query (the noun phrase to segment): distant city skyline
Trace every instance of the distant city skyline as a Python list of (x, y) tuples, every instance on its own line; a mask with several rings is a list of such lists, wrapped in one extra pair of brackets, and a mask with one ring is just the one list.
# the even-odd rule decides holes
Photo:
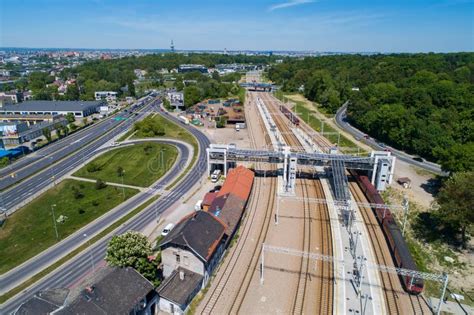
[(474, 50), (474, 2), (470, 0), (405, 0), (394, 2), (374, 0), (351, 1), (331, 0), (314, 1), (310, 0), (248, 1), (229, 2), (225, 1), (185, 1), (164, 3), (142, 0), (131, 1), (119, 0), (85, 0), (72, 2), (56, 0), (31, 0), (17, 1), (5, 0), (0, 3), (1, 18), (0, 47), (110, 49), (169, 49), (172, 39), (176, 50), (225, 50), (287, 51), (380, 52), (449, 52)]

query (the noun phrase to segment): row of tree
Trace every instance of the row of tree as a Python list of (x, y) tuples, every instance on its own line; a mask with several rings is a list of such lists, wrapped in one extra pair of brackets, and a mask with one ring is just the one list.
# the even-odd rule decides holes
[(348, 116), (352, 123), (372, 136), (399, 149), (437, 161), (448, 171), (468, 171), (474, 168), (474, 53), (433, 54), (420, 54), (376, 55), (371, 56), (355, 55), (330, 56), (297, 60), (291, 59), (272, 67), (268, 72), (269, 78), (278, 84), (286, 91), (302, 90), (307, 98), (318, 103), (329, 111), (334, 113), (345, 101), (349, 99)]

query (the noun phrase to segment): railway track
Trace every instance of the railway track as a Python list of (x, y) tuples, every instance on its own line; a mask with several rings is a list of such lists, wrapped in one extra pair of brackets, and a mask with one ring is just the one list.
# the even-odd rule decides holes
[[(331, 314), (333, 310), (334, 290), (332, 263), (320, 261), (315, 262), (316, 270), (316, 276), (312, 280), (310, 269), (311, 263), (308, 258), (301, 258), (300, 272), (292, 308), (292, 314), (312, 313), (321, 314)], [(333, 256), (332, 232), (330, 225), (329, 211), (326, 205), (317, 204), (314, 211), (310, 202), (304, 201), (303, 206), (304, 210), (303, 239), (302, 250), (305, 252), (311, 252), (313, 246), (317, 246), (322, 254)], [(272, 114), (272, 116), (279, 129), (283, 132), (283, 136), (287, 144), (297, 151), (304, 151), (297, 137), (293, 134), (289, 126), (290, 121), (282, 115)], [(301, 179), (300, 184), (303, 196), (321, 198), (325, 198), (321, 182), (313, 179)], [(272, 107), (270, 112), (274, 112), (279, 111), (278, 103), (266, 93), (262, 93), (264, 102)], [(318, 278), (320, 279), (320, 283), (313, 285), (316, 294), (308, 297), (308, 283)], [(317, 296), (316, 305), (309, 305), (308, 301)], [(313, 211), (315, 214), (313, 220)]]
[[(309, 276), (310, 278), (310, 263), (309, 258), (301, 258), (300, 269), (296, 292), (292, 307), (292, 314), (302, 314), (304, 309), (305, 303), (306, 292), (308, 281)], [(303, 204), (303, 232), (302, 251), (307, 252), (311, 252), (311, 237), (312, 239), (311, 230), (311, 204), (306, 201)], [(300, 180), (300, 185), (302, 192), (302, 197), (309, 197), (308, 188), (308, 184), (305, 180)]]
[[(387, 247), (385, 238), (377, 220), (371, 208), (363, 207), (359, 208), (368, 231), (375, 254), (376, 263), (379, 264), (389, 266), (394, 266), (392, 257)], [(382, 288), (386, 303), (387, 311), (388, 314), (402, 314), (403, 312), (401, 307), (400, 294), (404, 293), (401, 288), (400, 280), (397, 275), (385, 272), (379, 272), (382, 283)], [(357, 183), (352, 182), (350, 185), (350, 190), (357, 202), (368, 202), (360, 189), (357, 185)]]
[[(257, 266), (261, 251), (261, 246), (267, 234), (271, 220), (276, 186), (276, 178), (270, 178), (271, 183), (270, 188), (270, 192), (265, 199), (259, 198), (262, 194), (264, 184), (262, 179), (256, 179), (257, 183), (252, 190), (249, 207), (246, 209), (254, 209), (251, 213), (247, 213), (250, 217), (244, 218), (244, 222), (240, 229), (242, 233), (239, 240), (230, 255), (219, 269), (213, 281), (213, 286), (202, 302), (203, 307), (202, 314), (210, 314), (215, 313), (215, 308), (225, 292), (228, 293), (225, 289), (231, 278), (233, 276), (241, 272), (245, 272), (239, 287), (248, 289), (251, 278)], [(251, 231), (260, 229), (257, 241), (252, 247), (252, 257), (249, 264), (242, 264), (244, 270), (238, 268), (238, 264), (246, 247), (249, 242), (249, 238), (252, 234)], [(258, 209), (265, 209), (265, 213), (262, 228), (259, 227), (256, 218)], [(240, 300), (240, 304), (236, 302), (241, 294), (241, 290), (238, 290), (236, 295), (233, 299), (231, 309), (240, 308), (243, 298)], [(255, 136), (255, 132), (251, 132), (251, 144), (255, 149), (257, 146)], [(267, 134), (264, 142), (269, 143), (269, 138)], [(254, 128), (249, 124), (251, 130)], [(261, 205), (262, 200), (266, 200)]]

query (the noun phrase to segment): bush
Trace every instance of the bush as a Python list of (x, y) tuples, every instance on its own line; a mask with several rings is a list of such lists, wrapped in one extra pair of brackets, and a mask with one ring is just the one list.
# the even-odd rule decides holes
[(73, 192), (74, 198), (76, 199), (80, 199), (84, 197), (84, 193), (79, 189), (75, 186), (72, 186), (71, 188)]
[(100, 203), (96, 200), (94, 200), (90, 203), (94, 206), (98, 206), (99, 204)]
[(87, 172), (92, 173), (96, 172), (101, 170), (101, 167), (98, 165), (94, 163), (89, 163), (86, 168), (87, 170)]
[(107, 185), (103, 180), (99, 179), (97, 179), (95, 185), (96, 190), (99, 190), (104, 188), (108, 186)]
[(78, 210), (79, 215), (80, 214), (84, 214), (85, 212), (85, 210), (81, 208), (79, 209)]

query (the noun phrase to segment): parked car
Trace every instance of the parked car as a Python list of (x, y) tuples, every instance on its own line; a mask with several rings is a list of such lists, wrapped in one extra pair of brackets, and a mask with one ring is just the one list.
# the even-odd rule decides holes
[(170, 223), (166, 225), (161, 234), (163, 236), (164, 236), (168, 235), (170, 231), (174, 228), (174, 224)]

